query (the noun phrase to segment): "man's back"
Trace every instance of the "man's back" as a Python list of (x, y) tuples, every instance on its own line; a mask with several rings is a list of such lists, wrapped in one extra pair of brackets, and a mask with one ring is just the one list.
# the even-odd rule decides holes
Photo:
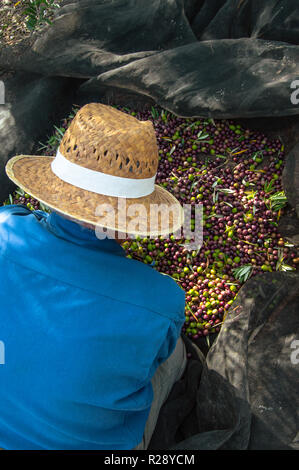
[(114, 240), (98, 240), (92, 232), (64, 219), (53, 213), (49, 216), (40, 212), (32, 213), (24, 207), (11, 206), (0, 208), (0, 339), (5, 347), (5, 364), (0, 365), (0, 447), (12, 449), (131, 449), (140, 443), (152, 400), (152, 389), (150, 381), (157, 368), (174, 350), (184, 319), (184, 293), (173, 280), (136, 261), (127, 259), (123, 251)]

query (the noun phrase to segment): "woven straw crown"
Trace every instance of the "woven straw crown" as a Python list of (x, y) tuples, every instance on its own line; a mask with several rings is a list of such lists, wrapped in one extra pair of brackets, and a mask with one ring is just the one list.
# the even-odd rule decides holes
[(141, 121), (114, 108), (98, 103), (89, 103), (79, 110), (65, 133), (60, 145), (60, 153), (70, 161), (86, 168), (107, 174), (127, 178), (141, 179), (153, 177), (156, 173), (158, 166), (158, 148), (154, 129), (151, 121)]
[[(74, 220), (83, 222), (93, 226), (98, 225), (124, 233), (148, 235), (169, 234), (180, 228), (184, 219), (182, 208), (176, 198), (162, 187), (151, 182), (157, 173), (159, 157), (155, 132), (152, 122), (139, 120), (110, 106), (97, 103), (91, 103), (85, 105), (78, 111), (64, 135), (59, 148), (60, 154), (71, 163), (99, 173), (114, 176), (127, 181), (127, 186), (131, 188), (140, 180), (141, 186), (147, 182), (153, 185), (153, 191), (144, 196), (128, 197), (124, 196), (126, 203), (125, 215), (118, 201), (122, 198), (101, 193), (101, 182), (97, 192), (66, 181), (52, 170), (52, 165), (57, 157), (25, 155), (18, 155), (10, 159), (6, 165), (7, 176), (17, 185), (50, 208)], [(108, 206), (110, 207), (101, 215), (96, 209)], [(152, 212), (157, 208), (158, 216), (152, 220)], [(139, 223), (135, 223), (137, 215)]]

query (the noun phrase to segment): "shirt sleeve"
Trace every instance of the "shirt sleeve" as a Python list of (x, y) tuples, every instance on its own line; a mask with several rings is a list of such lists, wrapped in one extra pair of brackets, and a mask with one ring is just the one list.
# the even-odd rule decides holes
[(181, 333), (182, 328), (185, 320), (185, 293), (175, 282), (172, 278), (165, 276), (164, 280), (165, 286), (165, 291), (167, 290), (169, 294), (166, 298), (172, 299), (173, 303), (170, 307), (172, 311), (172, 316), (169, 311), (169, 324), (167, 332), (164, 336), (164, 340), (161, 345), (158, 351), (156, 358), (156, 365), (157, 367), (162, 363), (167, 360), (174, 350)]
[(181, 329), (183, 325), (183, 321), (172, 321), (169, 326), (169, 328), (166, 337), (159, 350), (156, 359), (156, 365), (157, 367), (161, 364), (167, 360), (174, 350), (181, 333)]

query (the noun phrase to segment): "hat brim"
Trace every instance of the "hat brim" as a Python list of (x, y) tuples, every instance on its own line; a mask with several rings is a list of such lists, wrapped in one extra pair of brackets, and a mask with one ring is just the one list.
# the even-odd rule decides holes
[(165, 189), (156, 185), (153, 193), (145, 197), (126, 199), (103, 195), (82, 189), (65, 182), (56, 176), (51, 169), (51, 163), (55, 157), (18, 155), (10, 159), (6, 165), (6, 173), (13, 182), (27, 193), (53, 210), (57, 211), (61, 214), (96, 227), (102, 227), (106, 229), (132, 235), (151, 236), (165, 236), (177, 232), (184, 223), (184, 214), (183, 209), (177, 199)]

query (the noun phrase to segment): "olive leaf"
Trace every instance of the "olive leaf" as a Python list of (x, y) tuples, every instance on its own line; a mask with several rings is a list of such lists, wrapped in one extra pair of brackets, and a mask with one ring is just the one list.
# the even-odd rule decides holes
[(271, 209), (275, 211), (278, 211), (284, 207), (287, 203), (287, 199), (284, 191), (281, 191), (277, 192), (271, 196), (269, 198), (271, 206)]
[(151, 112), (153, 119), (158, 119), (159, 117), (159, 111), (157, 110), (152, 106), (151, 108)]
[(26, 27), (31, 31), (35, 30), (37, 26), (39, 26), (44, 23), (53, 24), (48, 17), (53, 15), (55, 9), (60, 8), (60, 5), (53, 0), (27, 0), (24, 2), (26, 7), (21, 13), (27, 17)]
[(252, 273), (253, 267), (251, 264), (247, 264), (249, 265), (244, 265), (238, 268), (236, 268), (232, 270), (235, 278), (241, 282), (244, 283), (250, 277)]
[(174, 147), (173, 145), (169, 153), (169, 156), (172, 155), (173, 151), (174, 152), (176, 148), (175, 144)]

